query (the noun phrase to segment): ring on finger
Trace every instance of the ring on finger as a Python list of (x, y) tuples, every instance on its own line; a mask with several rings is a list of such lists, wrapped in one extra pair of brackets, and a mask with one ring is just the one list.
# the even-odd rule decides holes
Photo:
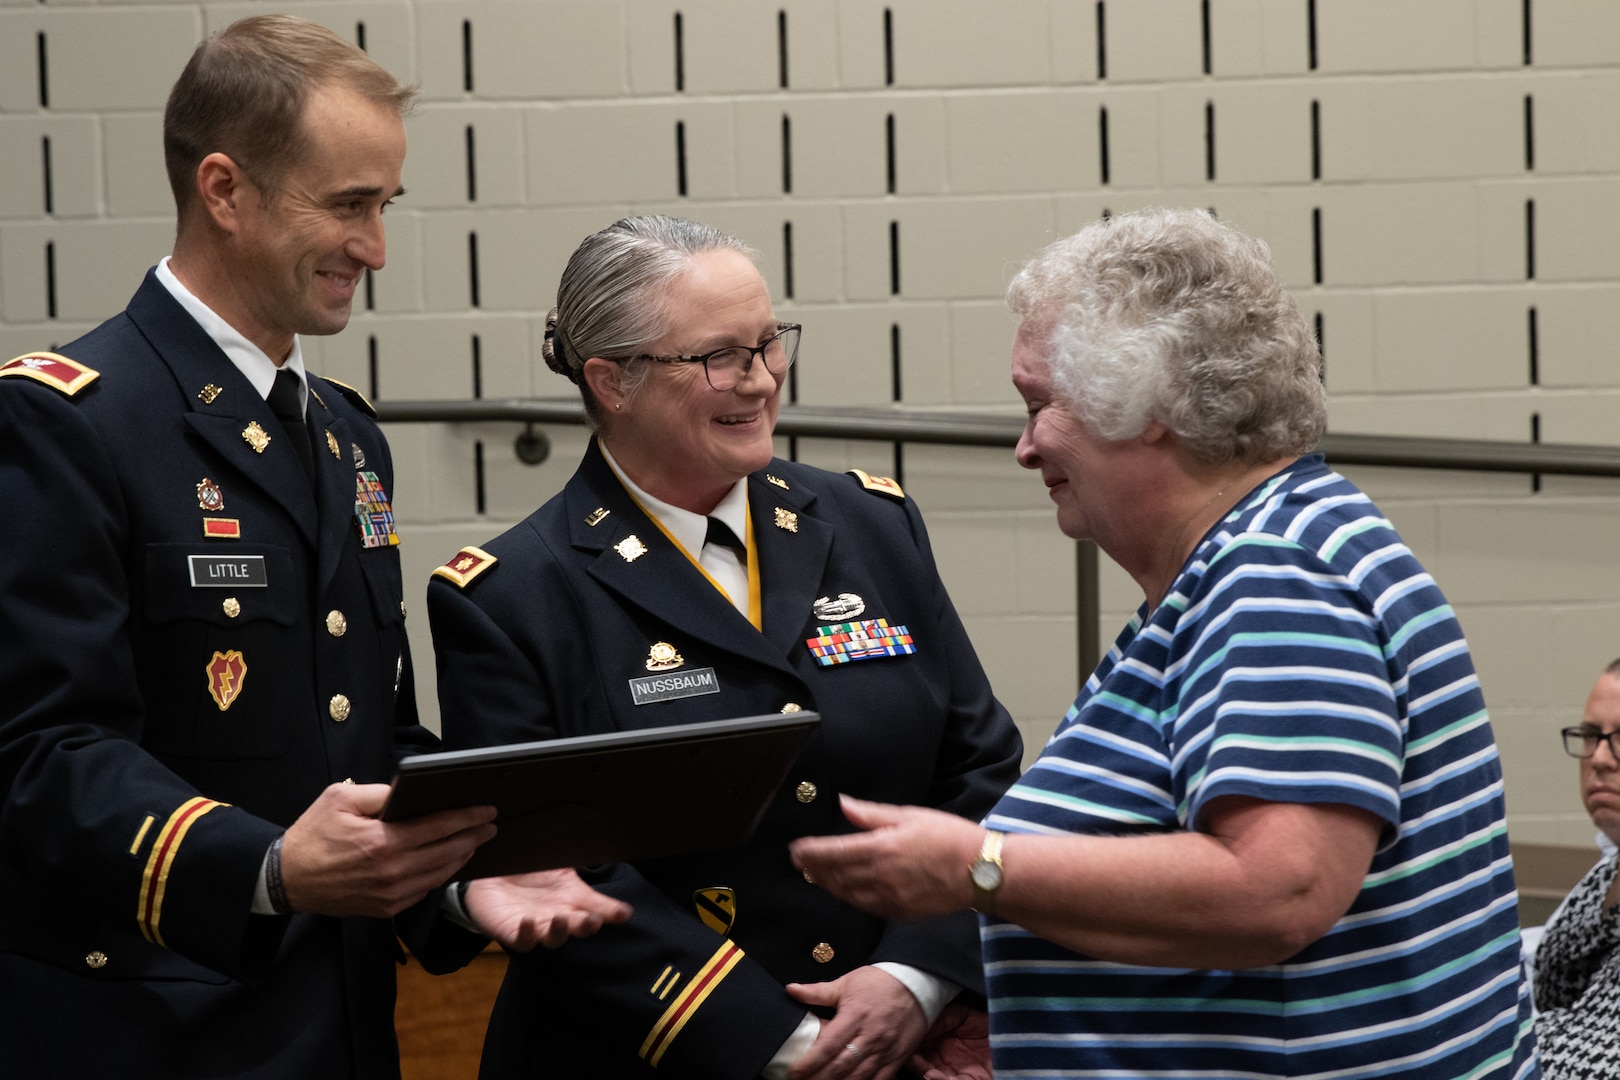
[(860, 1057), (863, 1052), (856, 1043), (852, 1042), (846, 1045), (845, 1049), (847, 1053), (854, 1057)]

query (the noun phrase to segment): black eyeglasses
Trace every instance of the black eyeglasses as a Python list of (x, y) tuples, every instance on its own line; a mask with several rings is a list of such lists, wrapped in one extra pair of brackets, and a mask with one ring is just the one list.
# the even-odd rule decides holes
[(702, 363), (710, 386), (717, 391), (728, 391), (736, 387), (747, 375), (756, 356), (762, 358), (766, 368), (773, 376), (782, 376), (795, 361), (802, 325), (793, 323), (778, 323), (776, 334), (755, 347), (733, 346), (694, 356), (659, 356), (643, 354), (634, 358), (669, 364)]
[(1615, 741), (1615, 737), (1620, 734), (1620, 729), (1606, 733), (1592, 727), (1570, 727), (1562, 729), (1561, 733), (1566, 753), (1573, 757), (1584, 759), (1594, 757), (1599, 742), (1606, 742), (1611, 757), (1620, 762), (1620, 750)]

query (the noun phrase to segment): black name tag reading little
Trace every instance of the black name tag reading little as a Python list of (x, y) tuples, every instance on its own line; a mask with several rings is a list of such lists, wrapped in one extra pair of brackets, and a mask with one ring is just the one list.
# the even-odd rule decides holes
[(218, 587), (242, 588), (267, 587), (268, 583), (265, 555), (231, 555), (227, 556), (194, 554), (187, 556), (191, 585), (195, 588)]

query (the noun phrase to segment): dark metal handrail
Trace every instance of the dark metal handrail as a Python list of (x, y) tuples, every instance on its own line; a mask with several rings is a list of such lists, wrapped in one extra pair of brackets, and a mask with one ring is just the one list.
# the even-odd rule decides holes
[[(1620, 447), (1328, 433), (1319, 447), (1334, 464), (1535, 474), (1620, 477)], [(1025, 419), (1017, 414), (909, 408), (855, 408), (783, 405), (775, 428), (777, 435), (1010, 448), (1016, 444)], [(533, 398), (492, 401), (405, 401), (376, 403), (381, 421), (392, 423), (422, 422), (445, 423), (519, 422), (529, 426), (527, 437), (533, 439), (533, 424), (583, 425), (586, 417), (579, 399)]]
[[(1536, 474), (1620, 477), (1620, 448), (1614, 447), (1328, 433), (1318, 447), (1333, 464)], [(887, 442), (1010, 448), (1016, 445), (1025, 421), (1020, 414), (908, 408), (855, 408), (783, 405), (774, 431), (780, 436), (878, 440)], [(584, 425), (585, 413), (580, 400), (535, 398), (497, 401), (378, 402), (379, 418), (385, 422), (479, 423), (517, 421), (526, 426), (513, 445), (517, 457), (528, 464), (539, 464), (549, 455), (549, 439), (534, 427), (538, 424)], [(1103, 644), (1098, 633), (1098, 553), (1093, 542), (1076, 543), (1077, 635), (1078, 681), (1084, 682), (1100, 658)]]

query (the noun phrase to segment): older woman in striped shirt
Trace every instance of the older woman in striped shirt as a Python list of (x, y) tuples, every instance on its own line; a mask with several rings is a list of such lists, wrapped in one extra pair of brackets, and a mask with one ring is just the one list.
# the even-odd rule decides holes
[(996, 1076), (1528, 1077), (1538, 1071), (1522, 972), (1500, 770), (1483, 698), (1461, 629), (1436, 585), (1371, 501), (1312, 452), (1327, 418), (1319, 352), (1305, 321), (1274, 275), (1265, 246), (1199, 211), (1150, 210), (1098, 222), (1042, 251), (1013, 281), (1008, 300), (1021, 322), (1012, 350), (1012, 377), (1029, 410), (1016, 458), (1043, 477), (1066, 535), (1092, 539), (1140, 585), (1145, 599), (1071, 706), (1039, 760), (977, 827), (928, 810), (847, 803), (861, 836), (800, 840), (794, 855), (828, 890), (879, 913), (916, 916), (973, 905), (981, 913)]

